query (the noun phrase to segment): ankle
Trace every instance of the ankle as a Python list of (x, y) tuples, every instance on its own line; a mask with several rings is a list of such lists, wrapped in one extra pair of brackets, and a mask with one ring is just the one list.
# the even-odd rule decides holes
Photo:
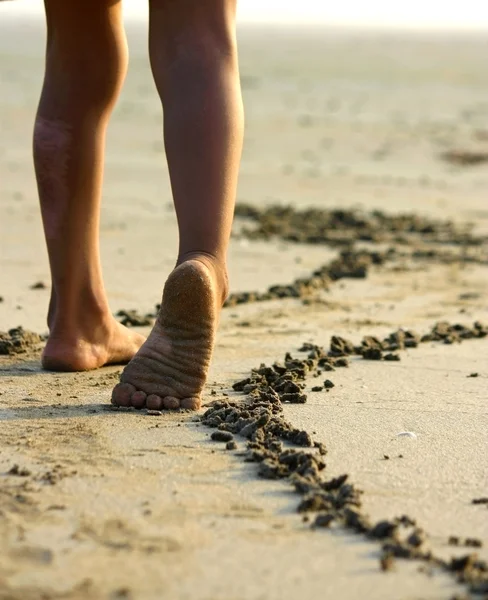
[(218, 288), (220, 295), (222, 304), (224, 303), (229, 293), (229, 285), (227, 265), (225, 260), (220, 259), (213, 255), (205, 252), (189, 252), (179, 256), (176, 265), (177, 266), (189, 260), (195, 260), (202, 263), (212, 272), (216, 279)]
[(48, 318), (48, 324), (51, 337), (84, 337), (88, 339), (107, 334), (113, 321), (113, 317), (106, 301), (100, 301), (93, 297), (89, 299), (85, 294), (74, 302), (65, 302), (61, 301), (53, 294), (49, 307)]

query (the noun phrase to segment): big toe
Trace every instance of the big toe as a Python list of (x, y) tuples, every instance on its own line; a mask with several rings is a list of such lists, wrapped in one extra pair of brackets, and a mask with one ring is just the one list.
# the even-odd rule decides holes
[(118, 383), (114, 388), (112, 394), (112, 404), (125, 407), (131, 406), (132, 395), (136, 392), (136, 388), (132, 384), (128, 383)]

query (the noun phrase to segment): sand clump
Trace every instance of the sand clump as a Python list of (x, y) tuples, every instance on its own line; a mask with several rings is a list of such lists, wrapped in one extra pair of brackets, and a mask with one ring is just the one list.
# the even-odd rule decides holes
[(155, 314), (148, 314), (144, 315), (140, 314), (137, 310), (133, 309), (120, 309), (116, 314), (121, 324), (128, 327), (139, 327), (148, 326), (152, 325), (156, 316)]
[(45, 341), (45, 337), (31, 331), (23, 329), (24, 328), (20, 326), (11, 329), (7, 332), (0, 332), (0, 355), (7, 355), (9, 356), (26, 353), (37, 349), (40, 344)]
[(479, 151), (464, 149), (456, 149), (445, 152), (441, 154), (441, 159), (455, 166), (467, 167), (476, 166), (488, 162), (488, 152)]
[(484, 497), (480, 498), (476, 498), (472, 500), (472, 504), (477, 505), (487, 505), (488, 507), (488, 497)]

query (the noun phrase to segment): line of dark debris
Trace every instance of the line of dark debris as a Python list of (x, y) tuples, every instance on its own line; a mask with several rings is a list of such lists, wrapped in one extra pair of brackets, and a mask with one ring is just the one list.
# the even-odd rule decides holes
[[(433, 342), (441, 342), (445, 344), (458, 343), (466, 339), (485, 338), (488, 334), (488, 327), (478, 321), (470, 327), (458, 323), (452, 324), (442, 321), (435, 324), (430, 332), (421, 336), (414, 331), (400, 329), (391, 333), (382, 340), (375, 336), (364, 336), (359, 346), (355, 346), (352, 342), (339, 336), (332, 336), (328, 356), (342, 357), (352, 355), (359, 355), (368, 360), (375, 360), (400, 361), (400, 355), (393, 352), (409, 348), (416, 348), (420, 343)], [(311, 344), (304, 344), (302, 351), (320, 352), (320, 347)]]
[(366, 278), (371, 265), (382, 265), (398, 256), (396, 250), (392, 248), (384, 252), (363, 250), (355, 251), (346, 250), (341, 252), (339, 257), (313, 271), (310, 276), (297, 279), (290, 284), (270, 286), (265, 293), (253, 292), (232, 293), (225, 302), (224, 307), (229, 307), (244, 303), (259, 302), (276, 299), (289, 298), (309, 298), (320, 290), (327, 290), (332, 283), (345, 278), (362, 279)]
[(476, 246), (486, 242), (486, 237), (472, 235), (472, 225), (459, 225), (449, 220), (440, 220), (414, 214), (389, 215), (378, 209), (367, 213), (356, 210), (312, 208), (298, 209), (291, 206), (273, 205), (262, 208), (246, 203), (237, 203), (234, 216), (248, 219), (254, 222), (255, 227), (242, 227), (240, 234), (248, 239), (257, 240), (269, 240), (277, 237), (287, 241), (314, 244), (323, 244), (331, 246), (351, 245), (355, 242), (361, 241), (379, 243), (388, 243), (411, 244), (420, 240), (431, 243), (470, 246)]
[(310, 275), (294, 280), (291, 284), (271, 285), (266, 292), (251, 291), (231, 293), (223, 307), (233, 307), (237, 305), (258, 302), (287, 298), (295, 298), (302, 299), (305, 303), (321, 290), (328, 290), (333, 283), (343, 279), (366, 279), (372, 265), (380, 267), (399, 259), (407, 258), (419, 262), (434, 262), (438, 264), (468, 263), (479, 264), (488, 264), (488, 256), (463, 253), (425, 248), (417, 249), (409, 253), (401, 252), (393, 246), (384, 251), (358, 250), (349, 249), (341, 251), (338, 257), (316, 269)]
[[(204, 414), (201, 419), (204, 424), (217, 430), (212, 434), (212, 440), (226, 442), (228, 450), (238, 447), (232, 437), (237, 434), (248, 440), (244, 460), (258, 465), (258, 476), (268, 479), (286, 479), (301, 497), (297, 510), (307, 522), (313, 513), (312, 529), (340, 527), (381, 543), (380, 567), (383, 571), (391, 569), (396, 559), (421, 560), (430, 570), (437, 569), (451, 574), (473, 594), (488, 594), (488, 564), (473, 552), (445, 561), (426, 547), (427, 535), (414, 519), (406, 515), (373, 523), (363, 511), (361, 497), (363, 492), (350, 482), (348, 473), (328, 480), (325, 475), (326, 465), (323, 459), (327, 452), (325, 444), (314, 440), (308, 432), (294, 428), (284, 417), (283, 403), (305, 403), (308, 399), (304, 392), (307, 377), (348, 365), (349, 354), (368, 354), (371, 340), (383, 350), (399, 350), (416, 347), (420, 342), (453, 340), (448, 342), (486, 337), (488, 333), (488, 327), (478, 322), (471, 327), (438, 323), (424, 336), (400, 330), (392, 333), (382, 341), (372, 336), (367, 336), (359, 347), (339, 336), (333, 336), (329, 350), (310, 344), (304, 344), (299, 351), (308, 353), (306, 358), (296, 358), (287, 352), (282, 363), (277, 362), (269, 366), (264, 365), (252, 370), (249, 377), (235, 383), (233, 389), (246, 395), (243, 401), (217, 400)], [(469, 538), (463, 542), (451, 535), (449, 543), (475, 548), (482, 545), (480, 540)]]

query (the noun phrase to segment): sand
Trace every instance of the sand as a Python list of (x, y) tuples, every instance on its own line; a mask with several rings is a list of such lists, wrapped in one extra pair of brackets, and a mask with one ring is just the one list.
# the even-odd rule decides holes
[[(50, 374), (39, 369), (39, 349), (0, 358), (0, 599), (39, 599), (43, 598), (236, 600), (309, 598), (444, 599), (468, 592), (450, 574), (418, 572), (419, 564), (397, 560), (387, 574), (380, 570), (380, 545), (342, 529), (313, 531), (296, 511), (300, 499), (288, 482), (259, 479), (256, 464), (244, 462), (245, 440), (236, 435), (237, 452), (209, 438), (213, 432), (190, 413), (155, 415), (109, 409), (109, 396), (121, 368), (111, 367), (87, 374)], [(382, 210), (392, 214), (411, 212), (433, 219), (475, 224), (472, 235), (487, 235), (487, 164), (457, 165), (441, 156), (448, 151), (486, 153), (488, 75), (484, 63), (486, 41), (473, 35), (384, 34), (330, 31), (298, 32), (254, 29), (240, 31), (242, 77), (247, 111), (246, 140), (238, 198), (260, 209), (276, 203), (302, 208)], [(400, 362), (370, 361), (354, 356), (347, 367), (306, 379), (306, 404), (283, 404), (284, 418), (326, 445), (327, 478), (346, 474), (362, 491), (363, 509), (373, 522), (408, 514), (428, 533), (427, 546), (444, 559), (475, 551), (486, 561), (488, 538), (486, 505), (471, 500), (488, 496), (487, 417), (488, 342), (486, 338), (451, 344), (432, 342), (400, 352)], [(422, 238), (411, 244), (392, 243), (401, 255), (380, 265), (368, 265), (366, 278), (344, 278), (303, 297), (251, 302), (225, 308), (204, 403), (245, 398), (230, 387), (262, 363), (270, 364), (307, 342), (327, 347), (333, 334), (359, 342), (364, 335), (384, 336), (400, 327), (424, 333), (440, 320), (470, 325), (477, 320), (488, 322), (486, 244), (474, 248), (428, 243)], [(112, 309), (153, 314), (165, 279), (174, 262), (177, 236), (162, 146), (159, 104), (149, 75), (143, 32), (131, 27), (131, 71), (110, 127), (102, 220), (102, 255)], [(49, 294), (49, 277), (30, 156), (32, 122), (42, 75), (43, 31), (37, 23), (0, 21), (0, 265), (0, 331), (21, 325), (40, 334), (46, 333), (45, 316)], [(245, 221), (237, 220), (230, 251), (231, 292), (266, 292), (271, 285), (288, 285), (336, 259), (341, 248), (322, 243), (306, 244), (279, 238), (255, 240), (241, 234)], [(448, 544), (449, 536), (481, 539), (483, 548), (456, 548)], [(362, 242), (364, 249), (385, 252), (391, 243)], [(435, 250), (434, 258), (414, 258), (412, 250)], [(335, 384), (329, 391), (310, 392), (327, 378)]]

